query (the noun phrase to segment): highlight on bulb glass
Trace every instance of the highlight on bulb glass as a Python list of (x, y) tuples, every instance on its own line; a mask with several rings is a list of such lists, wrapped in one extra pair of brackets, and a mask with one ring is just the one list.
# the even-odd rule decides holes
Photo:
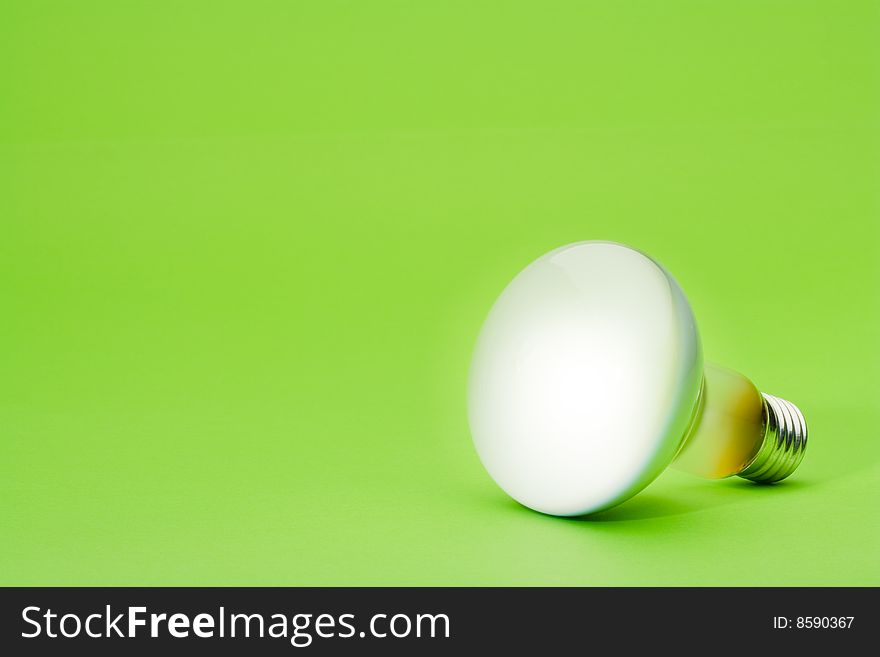
[(481, 329), (473, 357), (468, 385), (468, 413), (473, 442), (486, 471), (507, 494), (527, 507), (548, 514), (563, 516), (585, 515), (611, 508), (638, 493), (669, 465), (713, 480), (735, 475), (760, 483), (775, 483), (789, 476), (800, 465), (808, 441), (805, 417), (793, 403), (759, 391), (751, 381), (739, 373), (704, 362), (696, 321), (685, 295), (671, 274), (647, 255), (618, 243), (591, 241), (565, 245), (537, 259), (516, 276), (497, 299)]

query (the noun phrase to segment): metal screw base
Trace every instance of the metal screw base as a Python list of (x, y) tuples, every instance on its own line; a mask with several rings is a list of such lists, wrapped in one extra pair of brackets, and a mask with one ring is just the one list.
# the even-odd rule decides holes
[(765, 432), (763, 442), (756, 455), (738, 476), (760, 483), (774, 483), (788, 477), (798, 466), (803, 458), (807, 443), (807, 426), (801, 411), (792, 403), (768, 394), (762, 393), (764, 400), (764, 420)]

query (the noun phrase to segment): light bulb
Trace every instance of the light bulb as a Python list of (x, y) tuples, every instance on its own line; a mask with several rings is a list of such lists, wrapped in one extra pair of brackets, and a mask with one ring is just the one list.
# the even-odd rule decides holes
[(762, 393), (743, 375), (712, 365), (703, 366), (701, 345), (693, 313), (679, 285), (664, 268), (641, 252), (617, 243), (583, 242), (561, 247), (537, 259), (516, 276), (495, 302), (479, 334), (469, 377), (468, 413), (473, 441), (481, 461), (495, 482), (516, 501), (537, 511), (560, 516), (581, 515), (607, 509), (635, 495), (671, 463), (684, 470), (713, 479), (736, 475), (758, 482), (776, 482), (791, 474), (802, 460), (808, 433), (802, 413), (790, 402)]

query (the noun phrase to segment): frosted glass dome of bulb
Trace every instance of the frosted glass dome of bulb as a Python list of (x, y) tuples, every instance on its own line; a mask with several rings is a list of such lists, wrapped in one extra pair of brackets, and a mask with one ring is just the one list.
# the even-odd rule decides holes
[(675, 457), (697, 409), (703, 369), (700, 341), (692, 311), (680, 287), (667, 271), (646, 255), (618, 243), (584, 242), (558, 248), (531, 263), (506, 287), (490, 311), (478, 338), (469, 379), (468, 411), (474, 445), (485, 468), (502, 489), (525, 506), (552, 515), (580, 515), (608, 508), (634, 495), (656, 477)]

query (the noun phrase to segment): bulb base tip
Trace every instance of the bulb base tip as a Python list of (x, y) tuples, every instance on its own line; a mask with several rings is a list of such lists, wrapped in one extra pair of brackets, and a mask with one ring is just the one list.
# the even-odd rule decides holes
[(774, 396), (762, 393), (764, 404), (764, 439), (757, 453), (737, 476), (760, 483), (773, 483), (783, 480), (796, 470), (803, 458), (807, 443), (807, 425), (802, 413), (793, 403)]

